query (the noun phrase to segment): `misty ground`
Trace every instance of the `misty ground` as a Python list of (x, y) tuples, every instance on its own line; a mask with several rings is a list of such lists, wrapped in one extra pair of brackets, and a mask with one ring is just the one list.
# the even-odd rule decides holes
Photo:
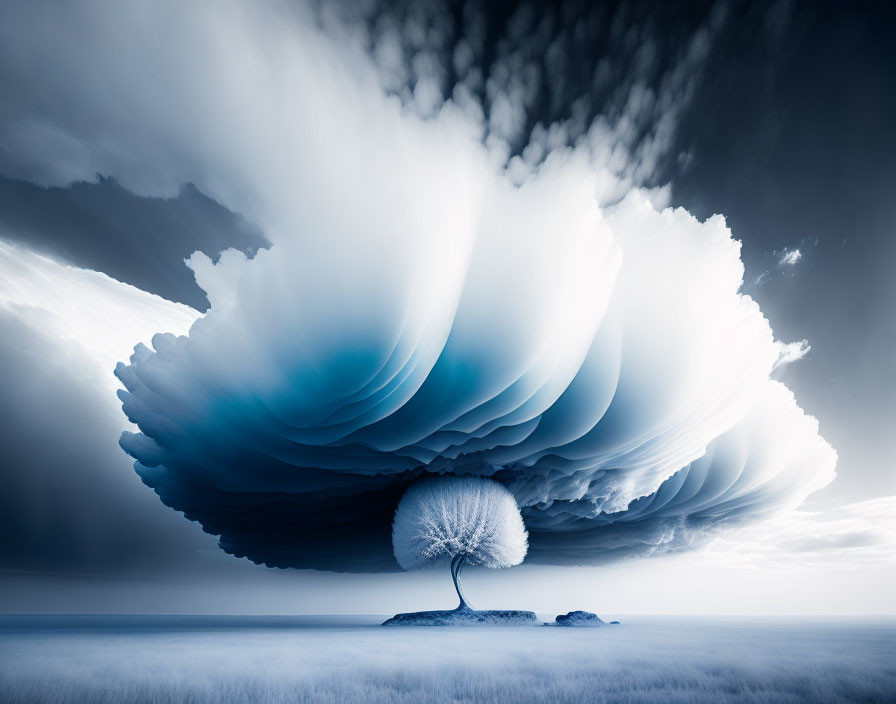
[(415, 703), (453, 701), (512, 702), (896, 702), (896, 619), (719, 619), (676, 617), (623, 617), (621, 626), (592, 629), (566, 629), (554, 627), (380, 629), (378, 617), (1, 617), (0, 622), (0, 699), (12, 702), (334, 702)]

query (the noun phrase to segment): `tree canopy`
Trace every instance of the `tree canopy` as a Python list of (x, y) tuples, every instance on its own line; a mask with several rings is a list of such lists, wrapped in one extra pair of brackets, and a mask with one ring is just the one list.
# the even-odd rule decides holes
[(449, 475), (422, 480), (411, 486), (399, 503), (393, 525), (393, 549), (397, 560), (404, 569), (420, 569), (463, 557), (465, 562), (492, 568), (508, 567), (522, 563), (528, 548), (527, 534), (516, 502), (512, 494), (500, 483), (483, 477)]

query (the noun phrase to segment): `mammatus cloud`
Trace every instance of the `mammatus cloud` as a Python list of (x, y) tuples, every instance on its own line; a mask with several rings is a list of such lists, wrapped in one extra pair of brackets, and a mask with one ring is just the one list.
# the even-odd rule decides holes
[(413, 96), (428, 110), (410, 110), (400, 97), (382, 93), (381, 66), (370, 63), (366, 44), (321, 35), (303, 11), (234, 3), (179, 6), (180, 23), (163, 52), (156, 41), (173, 9), (157, 3), (138, 13), (120, 6), (87, 12), (94, 40), (86, 46), (59, 32), (64, 23), (35, 5), (5, 11), (29, 26), (28, 43), (11, 30), (3, 33), (6, 69), (31, 62), (45, 69), (48, 83), (15, 102), (45, 116), (41, 122), (4, 112), (8, 172), (54, 184), (107, 172), (138, 193), (169, 194), (188, 181), (260, 227), (274, 245), (251, 260), (233, 251), (215, 263), (199, 253), (188, 261), (212, 306), (186, 336), (158, 335), (117, 369), (125, 413), (141, 429), (120, 439), (141, 477), (165, 502), (219, 537), (224, 550), (269, 565), (364, 571), (396, 569), (389, 532), (395, 507), (409, 483), (425, 473), (489, 476), (507, 486), (524, 512), (533, 562), (576, 565), (691, 546), (717, 528), (792, 506), (832, 479), (836, 455), (786, 389), (768, 378), (783, 352), (754, 301), (740, 293), (743, 276), (738, 244), (719, 215), (701, 223), (684, 211), (665, 208), (666, 192), (646, 189), (672, 122), (633, 124), (632, 115), (671, 115), (687, 89), (671, 78), (664, 98), (633, 86), (613, 119), (600, 115), (575, 139), (551, 139), (551, 127), (532, 132), (531, 163), (518, 170), (507, 148), (519, 130), (513, 107), (490, 111), (487, 126), (468, 102)]

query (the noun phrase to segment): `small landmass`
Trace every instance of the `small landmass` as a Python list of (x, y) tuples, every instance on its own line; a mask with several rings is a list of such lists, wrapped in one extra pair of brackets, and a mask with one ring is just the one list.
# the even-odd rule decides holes
[[(555, 625), (569, 627), (596, 627), (609, 625), (601, 619), (595, 614), (591, 612), (577, 610), (564, 614), (558, 615), (555, 620)], [(614, 621), (610, 624), (618, 624), (618, 621)]]
[(490, 610), (457, 609), (451, 610), (423, 611), (397, 614), (384, 622), (382, 626), (537, 626), (542, 624), (533, 611), (517, 610)]

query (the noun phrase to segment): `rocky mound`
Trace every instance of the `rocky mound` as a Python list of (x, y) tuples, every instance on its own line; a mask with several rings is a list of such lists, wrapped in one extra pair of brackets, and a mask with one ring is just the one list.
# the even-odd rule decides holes
[(594, 613), (578, 610), (564, 614), (558, 615), (555, 621), (556, 625), (570, 627), (594, 627), (608, 625)]
[(542, 623), (533, 612), (520, 610), (485, 610), (481, 611), (469, 609), (457, 610), (426, 611), (397, 614), (384, 622), (382, 626), (536, 626)]

